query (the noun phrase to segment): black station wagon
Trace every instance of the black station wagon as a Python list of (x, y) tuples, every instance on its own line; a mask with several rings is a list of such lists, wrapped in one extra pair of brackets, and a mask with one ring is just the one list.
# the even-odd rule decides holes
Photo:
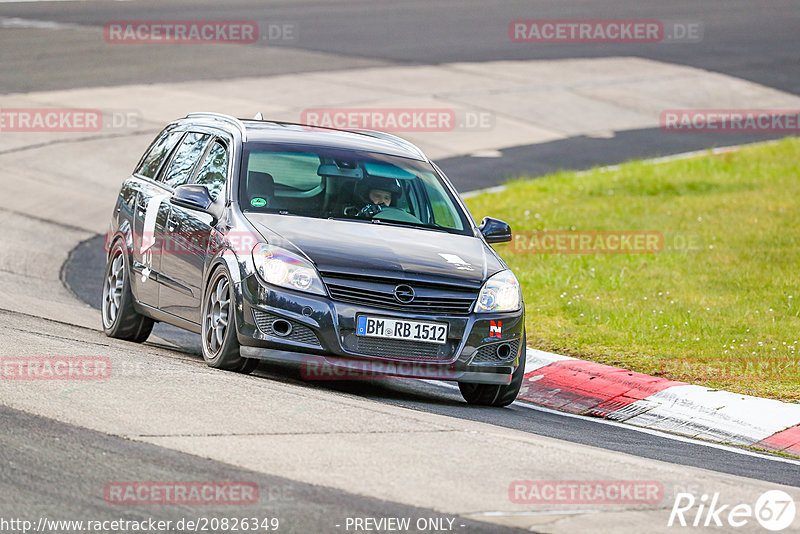
[(122, 187), (111, 217), (101, 317), (106, 335), (142, 343), (158, 320), (201, 334), (203, 357), (210, 367), (250, 373), (261, 359), (297, 362), (309, 380), (401, 376), (456, 381), (468, 403), (504, 406), (516, 399), (525, 366), (524, 306), (518, 280), (489, 245), (512, 239), (508, 224), (486, 217), (478, 227), (448, 179), (415, 145), (390, 134), (368, 131), (348, 131), (261, 120), (242, 120), (216, 113), (193, 113), (168, 125), (156, 138)]

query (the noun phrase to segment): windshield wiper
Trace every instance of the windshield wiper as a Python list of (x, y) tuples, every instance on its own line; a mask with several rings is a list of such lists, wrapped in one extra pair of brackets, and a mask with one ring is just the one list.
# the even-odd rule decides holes
[(336, 220), (353, 221), (370, 222), (369, 219), (365, 219), (360, 217), (344, 215), (333, 215), (326, 218), (329, 220)]
[(369, 220), (375, 224), (381, 224), (402, 226), (409, 227), (422, 228), (445, 232), (449, 234), (448, 230), (439, 226), (422, 223), (417, 223), (409, 221), (399, 221), (388, 219), (373, 219)]
[(417, 228), (421, 228), (444, 232), (451, 233), (448, 229), (439, 226), (422, 223), (418, 223), (409, 221), (399, 221), (388, 219), (368, 219), (355, 216), (338, 215), (326, 217), (329, 220), (335, 220), (354, 221), (368, 223)]

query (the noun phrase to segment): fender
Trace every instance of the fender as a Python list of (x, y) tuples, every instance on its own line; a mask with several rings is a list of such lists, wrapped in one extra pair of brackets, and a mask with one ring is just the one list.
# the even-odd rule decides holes
[(107, 258), (111, 249), (115, 242), (119, 240), (123, 241), (125, 250), (130, 257), (133, 251), (133, 239), (131, 226), (128, 220), (125, 220), (115, 232), (112, 225), (109, 226), (109, 230), (106, 232), (104, 240), (104, 249)]
[(236, 324), (239, 325), (243, 324), (244, 318), (244, 310), (242, 289), (241, 286), (243, 278), (246, 275), (248, 262), (252, 264), (252, 258), (240, 258), (231, 246), (228, 244), (207, 264), (207, 268), (203, 277), (203, 291), (201, 303), (201, 308), (204, 304), (205, 298), (205, 289), (209, 282), (211, 275), (218, 266), (223, 266), (229, 274), (233, 291), (234, 304), (234, 308), (236, 315)]

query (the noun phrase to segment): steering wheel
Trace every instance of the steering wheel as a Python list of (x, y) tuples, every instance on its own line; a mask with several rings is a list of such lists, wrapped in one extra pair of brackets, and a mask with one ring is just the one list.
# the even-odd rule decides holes
[(394, 207), (383, 207), (381, 211), (374, 215), (372, 218), (382, 220), (422, 224), (421, 220), (402, 209)]

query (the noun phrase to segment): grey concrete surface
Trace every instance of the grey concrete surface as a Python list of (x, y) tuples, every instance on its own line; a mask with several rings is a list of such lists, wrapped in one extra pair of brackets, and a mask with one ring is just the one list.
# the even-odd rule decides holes
[[(0, 314), (0, 362), (7, 357), (81, 356), (110, 358), (114, 371), (108, 380), (87, 382), (0, 380), (2, 460), (3, 516), (45, 512), (66, 519), (112, 512), (97, 499), (97, 485), (108, 477), (157, 478), (235, 474), (297, 489), (300, 497), (281, 510), (297, 525), (320, 529), (334, 514), (448, 514), (468, 524), (470, 532), (501, 525), (555, 532), (669, 532), (666, 523), (676, 492), (719, 493), (726, 503), (752, 503), (766, 490), (782, 488), (798, 501), (797, 465), (613, 428), (596, 431), (596, 423), (512, 408), (500, 411), (467, 409), (451, 390), (427, 383), (328, 385), (302, 383), (289, 371), (263, 365), (253, 377), (208, 370), (188, 341), (163, 328), (142, 346), (103, 337), (97, 311), (62, 285), (62, 266), (75, 246), (105, 230), (118, 187), (158, 129), (169, 119), (204, 108), (249, 116), (255, 110), (289, 119), (308, 106), (440, 106), (491, 111), (500, 130), (409, 136), (438, 158), (494, 154), (514, 169), (532, 169), (531, 147), (555, 142), (566, 167), (577, 164), (574, 140), (624, 138), (619, 132), (657, 127), (657, 111), (669, 105), (797, 106), (796, 2), (675, 2), (656, 6), (626, 1), (608, 5), (572, 1), (558, 4), (498, 2), (489, 11), (483, 2), (334, 2), (42, 2), (0, 5), (0, 107), (86, 107), (135, 112), (137, 121), (91, 134), (0, 132)], [(507, 23), (511, 18), (632, 17), (686, 18), (687, 13), (706, 22), (706, 39), (697, 45), (534, 47), (507, 42)], [(101, 24), (115, 18), (179, 18), (295, 20), (301, 33), (297, 43), (187, 47), (113, 46), (102, 42)], [(509, 484), (518, 479), (602, 480), (612, 478), (662, 482), (665, 498), (651, 505), (517, 505), (508, 499)], [(89, 287), (96, 271), (72, 273)], [(644, 136), (648, 151), (663, 146), (656, 136)], [(687, 144), (721, 144), (729, 137), (714, 137)], [(574, 59), (602, 56), (595, 65)], [(599, 447), (585, 443), (596, 433)], [(760, 531), (753, 522), (741, 532)]]
[[(4, 467), (0, 483), (0, 517), (8, 521), (12, 519), (27, 520), (38, 526), (39, 519), (90, 521), (171, 521), (175, 532), (180, 521), (256, 518), (259, 524), (265, 520), (277, 519), (281, 533), (337, 532), (337, 525), (346, 525), (347, 518), (382, 517), (410, 518), (413, 524), (428, 518), (453, 522), (455, 532), (516, 532), (520, 530), (471, 519), (452, 516), (432, 510), (407, 506), (243, 469), (222, 463), (70, 425), (0, 406), (3, 430), (0, 434), (0, 459)], [(106, 485), (143, 480), (165, 483), (201, 482), (208, 483), (234, 482), (254, 485), (257, 498), (253, 504), (225, 505), (221, 504), (121, 505), (107, 502), (104, 492)], [(48, 528), (49, 532), (79, 530)]]

